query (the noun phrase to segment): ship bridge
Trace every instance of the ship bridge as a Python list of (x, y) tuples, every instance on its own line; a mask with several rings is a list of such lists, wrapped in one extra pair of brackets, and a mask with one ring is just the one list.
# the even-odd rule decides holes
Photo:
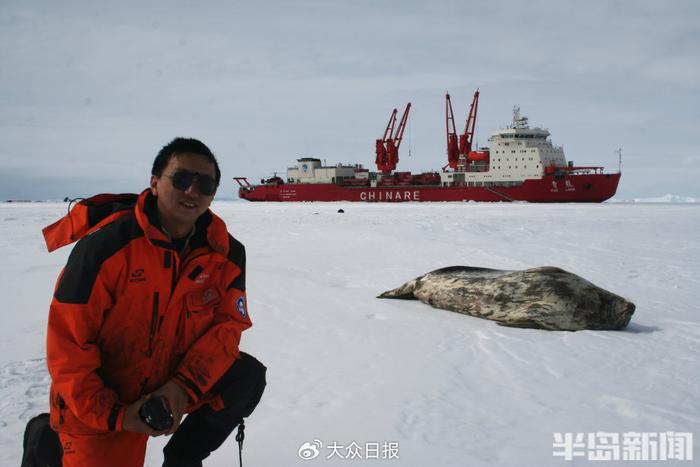
[(520, 110), (519, 106), (515, 106), (513, 110), (513, 119), (512, 124), (493, 133), (489, 139), (489, 141), (496, 141), (500, 139), (537, 139), (546, 140), (550, 135), (549, 131), (538, 127), (530, 128), (528, 122), (528, 118), (520, 115)]

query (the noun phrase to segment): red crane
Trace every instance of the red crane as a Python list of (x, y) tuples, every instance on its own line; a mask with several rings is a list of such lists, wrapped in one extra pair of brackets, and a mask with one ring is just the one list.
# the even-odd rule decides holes
[(382, 138), (376, 140), (376, 158), (375, 162), (379, 170), (383, 170), (383, 168), (388, 164), (386, 145), (387, 137), (391, 138), (392, 133), (393, 135), (394, 126), (396, 121), (397, 109), (395, 108), (392, 113), (383, 136)]
[(474, 95), (468, 116), (464, 133), (460, 137), (460, 144), (459, 151), (460, 153), (468, 156), (471, 151), (476, 122), (479, 94), (479, 89), (477, 89)]
[(475, 130), (478, 107), (479, 90), (477, 89), (474, 95), (466, 123), (464, 133), (459, 135), (459, 143), (458, 145), (455, 123), (449, 94), (446, 94), (446, 127), (448, 164), (443, 169), (449, 166), (454, 170), (458, 169), (461, 160), (464, 165), (471, 159), (480, 161), (484, 160), (488, 157), (488, 153), (484, 151), (472, 151), (472, 146)]
[(446, 130), (447, 150), (448, 164), (443, 169), (443, 170), (448, 166), (453, 169), (457, 169), (457, 164), (459, 157), (459, 150), (455, 122), (449, 92), (446, 95)]
[(397, 109), (393, 110), (383, 136), (383, 138), (376, 140), (376, 163), (379, 170), (384, 173), (389, 173), (395, 169), (399, 159), (398, 151), (402, 140), (411, 107), (410, 101), (404, 111), (395, 134), (394, 132), (397, 115)]

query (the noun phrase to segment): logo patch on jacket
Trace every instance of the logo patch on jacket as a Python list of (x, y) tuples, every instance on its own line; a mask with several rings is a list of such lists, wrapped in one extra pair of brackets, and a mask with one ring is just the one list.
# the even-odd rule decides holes
[(220, 296), (218, 291), (214, 288), (209, 288), (202, 291), (196, 291), (186, 294), (186, 301), (187, 305), (191, 311), (198, 311), (216, 304), (220, 301)]
[(145, 272), (143, 268), (138, 268), (140, 269), (136, 269), (131, 273), (129, 278), (129, 282), (141, 282), (146, 281)]
[(210, 288), (205, 290), (202, 294), (202, 304), (205, 305), (218, 299), (219, 295), (216, 289), (212, 288)]
[(245, 305), (245, 301), (243, 297), (239, 297), (236, 302), (236, 307), (240, 315), (244, 318), (246, 318), (247, 314), (246, 308)]
[(203, 284), (209, 279), (210, 275), (210, 274), (205, 272), (200, 274), (196, 277), (195, 282), (197, 284)]

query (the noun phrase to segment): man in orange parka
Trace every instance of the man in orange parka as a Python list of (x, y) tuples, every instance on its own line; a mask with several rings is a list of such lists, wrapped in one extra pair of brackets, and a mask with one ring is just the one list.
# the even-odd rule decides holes
[[(194, 139), (177, 138), (162, 149), (153, 164), (150, 188), (139, 195), (100, 195), (80, 202), (66, 217), (43, 231), (50, 250), (78, 240), (57, 283), (48, 321), (47, 361), (51, 378), (51, 427), (60, 434), (64, 466), (143, 466), (148, 436), (174, 434), (164, 449), (164, 466), (199, 466), (255, 408), (265, 388), (265, 367), (251, 356), (239, 351), (240, 334), (252, 325), (247, 310), (245, 290), (245, 251), (243, 245), (227, 233), (225, 223), (208, 209), (222, 176), (216, 159), (207, 146)], [(172, 412), (173, 427), (158, 431), (146, 424), (138, 413), (146, 400), (163, 397)]]

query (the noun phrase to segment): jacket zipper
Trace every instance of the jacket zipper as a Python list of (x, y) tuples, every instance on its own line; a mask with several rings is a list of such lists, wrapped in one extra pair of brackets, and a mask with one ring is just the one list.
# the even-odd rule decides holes
[(174, 261), (172, 269), (171, 282), (171, 287), (170, 291), (169, 300), (171, 299), (175, 290), (175, 288), (177, 280), (177, 263), (175, 262)]
[(153, 342), (158, 324), (159, 298), (159, 292), (154, 292), (153, 296), (153, 300), (152, 317), (149, 336), (148, 353), (148, 357), (152, 357)]
[[(171, 287), (169, 299), (168, 304), (174, 293), (178, 277), (178, 269), (179, 255), (172, 254), (172, 266)], [(200, 253), (193, 256), (190, 251), (190, 255), (187, 257), (187, 261), (184, 267), (192, 263), (192, 261), (200, 256), (204, 256), (205, 253)], [(178, 337), (180, 332), (180, 328), (182, 324), (183, 315), (181, 311), (178, 321), (177, 328), (176, 326), (175, 336)], [(188, 319), (190, 315), (190, 313), (188, 309), (185, 314)]]
[[(176, 287), (178, 276), (178, 264), (180, 261), (180, 257), (176, 254), (172, 254), (173, 259), (172, 264), (171, 287), (170, 293), (169, 300), (171, 299)], [(185, 265), (182, 267), (187, 267), (193, 260), (200, 256), (204, 256), (204, 252), (193, 256), (190, 252), (190, 254), (187, 258)]]
[(149, 377), (145, 377), (141, 384), (141, 388), (139, 394), (143, 394), (145, 388), (149, 380)]
[(58, 400), (59, 412), (59, 425), (63, 425), (64, 423), (64, 418), (65, 402), (59, 393), (57, 396)]

